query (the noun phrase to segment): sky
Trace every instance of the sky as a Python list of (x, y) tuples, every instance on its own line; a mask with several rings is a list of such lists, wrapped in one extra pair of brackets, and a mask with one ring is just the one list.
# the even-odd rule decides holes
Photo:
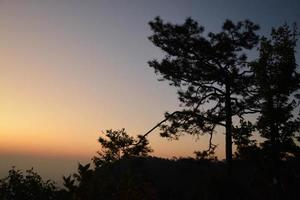
[[(75, 169), (78, 162), (88, 162), (99, 148), (97, 139), (103, 130), (125, 128), (131, 136), (145, 133), (163, 118), (164, 112), (178, 110), (178, 103), (176, 89), (171, 87), (165, 82), (157, 82), (158, 77), (148, 65), (148, 61), (162, 56), (162, 52), (146, 38), (152, 34), (148, 22), (158, 15), (167, 22), (181, 23), (188, 17), (195, 19), (209, 31), (219, 31), (225, 19), (230, 19), (234, 21), (249, 19), (261, 26), (260, 34), (268, 35), (271, 29), (286, 22), (290, 24), (300, 20), (300, 3), (296, 0), (250, 0), (150, 0), (0, 0), (0, 150), (0, 177), (4, 176), (9, 168), (14, 165), (21, 169), (27, 169), (33, 166), (45, 177), (58, 177)], [(208, 138), (204, 136), (197, 139), (190, 137), (183, 137), (178, 141), (169, 141), (161, 137), (154, 131), (149, 138), (154, 154), (161, 157), (184, 156), (193, 156), (193, 151), (207, 148)], [(221, 129), (214, 139), (218, 147), (217, 153), (220, 158), (224, 157), (224, 136)], [(295, 56), (300, 60), (299, 53)]]

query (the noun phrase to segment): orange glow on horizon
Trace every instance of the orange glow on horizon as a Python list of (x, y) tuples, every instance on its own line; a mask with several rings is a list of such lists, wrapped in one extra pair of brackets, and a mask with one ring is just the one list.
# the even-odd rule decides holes
[[(150, 44), (145, 33), (128, 34), (127, 29), (122, 33), (117, 32), (122, 26), (112, 26), (111, 21), (103, 21), (101, 16), (94, 21), (81, 12), (75, 13), (74, 18), (70, 17), (75, 10), (53, 5), (52, 9), (47, 8), (46, 4), (35, 4), (21, 3), (13, 4), (5, 3), (0, 7), (1, 13), (0, 23), (1, 27), (0, 68), (0, 153), (23, 153), (37, 155), (48, 155), (81, 156), (92, 157), (100, 147), (97, 141), (101, 130), (125, 128), (128, 134), (135, 136), (146, 132), (162, 119), (164, 111), (173, 111), (178, 109), (178, 102), (175, 90), (168, 85), (157, 82), (157, 78), (147, 65), (147, 61), (156, 55), (162, 54)], [(154, 150), (153, 155), (166, 157), (179, 156), (194, 156), (193, 151), (207, 148), (208, 139), (204, 137), (195, 143), (192, 137), (183, 137), (178, 141), (169, 142), (166, 138), (161, 138), (156, 132), (149, 137), (150, 145)], [(221, 133), (216, 144), (221, 144), (218, 149), (223, 152), (223, 137)], [(99, 14), (97, 8), (94, 14)]]

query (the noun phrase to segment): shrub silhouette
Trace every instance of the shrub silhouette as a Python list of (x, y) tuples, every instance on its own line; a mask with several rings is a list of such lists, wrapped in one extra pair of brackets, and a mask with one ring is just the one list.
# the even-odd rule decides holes
[(54, 182), (49, 180), (43, 181), (42, 177), (36, 173), (33, 169), (27, 170), (25, 174), (19, 170), (17, 170), (13, 167), (9, 172), (8, 176), (0, 181), (0, 199), (3, 200), (53, 200), (59, 198), (58, 188), (56, 188)]

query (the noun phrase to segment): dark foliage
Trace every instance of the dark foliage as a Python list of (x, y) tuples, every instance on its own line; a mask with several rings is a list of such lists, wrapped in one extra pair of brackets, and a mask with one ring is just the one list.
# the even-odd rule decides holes
[(65, 189), (65, 197), (71, 199), (126, 199), (141, 199), (144, 193), (143, 188), (147, 186), (147, 182), (145, 186), (139, 186), (139, 183), (135, 183), (140, 179), (139, 175), (130, 172), (130, 174), (122, 174), (122, 177), (118, 177), (118, 169), (114, 169), (115, 163), (122, 159), (134, 157), (146, 157), (152, 150), (149, 145), (148, 140), (144, 137), (138, 135), (136, 139), (126, 133), (125, 129), (119, 130), (106, 130), (104, 137), (99, 137), (98, 140), (101, 146), (101, 150), (98, 152), (98, 156), (96, 156), (92, 159), (96, 169), (90, 169), (90, 164), (85, 165), (79, 164), (78, 167), (78, 173), (64, 177), (63, 177)]
[(250, 138), (253, 136), (253, 131), (255, 131), (255, 129), (254, 125), (250, 122), (243, 119), (241, 119), (239, 125), (233, 127), (233, 135), (234, 143), (236, 146), (235, 158), (241, 160), (249, 160), (256, 161), (260, 159), (261, 159), (262, 154), (262, 150), (261, 149), (258, 145), (256, 140)]
[(134, 199), (155, 200), (153, 199), (163, 200), (208, 199), (212, 200), (217, 199), (284, 199), (297, 199), (297, 189), (300, 183), (300, 165), (294, 161), (282, 162), (281, 165), (280, 183), (274, 183), (268, 168), (262, 163), (255, 163), (248, 161), (234, 161), (232, 166), (234, 173), (230, 176), (227, 175), (227, 169), (225, 164), (221, 162), (214, 162), (201, 160), (197, 160), (190, 158), (184, 158), (173, 160), (164, 159), (152, 157), (127, 157), (110, 164), (97, 168), (89, 180), (85, 183), (86, 187), (81, 191), (81, 195), (76, 196), (76, 199), (100, 199), (113, 200)]
[[(256, 163), (249, 161), (234, 161), (232, 166), (234, 173), (228, 177), (226, 165), (223, 162), (203, 160), (197, 160), (192, 158), (166, 159), (151, 157), (127, 157), (97, 168), (92, 170), (89, 165), (79, 165), (77, 176), (65, 177), (65, 181), (68, 182), (67, 190), (62, 190), (58, 191), (52, 184), (43, 182), (42, 187), (40, 178), (35, 178), (34, 185), (31, 178), (15, 178), (20, 176), (20, 172), (16, 171), (10, 173), (11, 180), (24, 180), (11, 184), (9, 191), (7, 185), (5, 191), (2, 182), (1, 193), (1, 200), (53, 199), (74, 200), (180, 200), (184, 200), (188, 199), (197, 200), (212, 200), (225, 199), (240, 200), (287, 199), (294, 200), (298, 199), (298, 189), (300, 185), (300, 162), (296, 160), (281, 162), (280, 167), (279, 182), (274, 182), (268, 168), (262, 163)], [(29, 177), (40, 177), (35, 173)]]
[(106, 130), (105, 135), (105, 137), (99, 137), (98, 141), (101, 145), (101, 149), (102, 150), (98, 151), (98, 156), (94, 157), (93, 161), (96, 167), (102, 166), (104, 164), (110, 163), (120, 159), (124, 157), (131, 156), (147, 156), (152, 150), (147, 139), (145, 137), (138, 135), (136, 140), (130, 136), (126, 133), (125, 129), (120, 129), (122, 130)]
[(50, 200), (59, 199), (59, 193), (53, 181), (47, 180), (48, 181), (43, 181), (40, 175), (33, 171), (33, 169), (27, 170), (25, 174), (18, 170), (13, 167), (9, 172), (8, 176), (5, 178), (0, 180), (0, 200)]
[(224, 23), (221, 32), (217, 33), (209, 33), (205, 36), (203, 27), (193, 20), (189, 18), (181, 25), (165, 23), (158, 17), (149, 23), (153, 33), (149, 38), (154, 44), (165, 52), (165, 56), (161, 61), (153, 60), (149, 62), (150, 67), (154, 68), (156, 73), (161, 74), (161, 80), (168, 80), (170, 84), (178, 88), (178, 96), (183, 110), (172, 113), (166, 113), (165, 116), (168, 120), (169, 124), (161, 124), (162, 136), (177, 138), (180, 134), (185, 133), (195, 135), (208, 133), (212, 135), (217, 125), (225, 127), (226, 133), (226, 158), (229, 163), (232, 158), (232, 117), (236, 116), (241, 117), (245, 114), (253, 112), (252, 107), (247, 105), (246, 99), (253, 85), (253, 74), (249, 68), (245, 52), (253, 48), (258, 42), (258, 37), (255, 32), (260, 28), (249, 20), (234, 23), (228, 19)]
[(295, 26), (292, 28), (286, 24), (272, 31), (270, 39), (262, 38), (260, 46), (260, 55), (258, 60), (252, 64), (252, 68), (255, 73), (255, 77), (257, 88), (257, 93), (254, 97), (258, 103), (258, 107), (261, 114), (258, 119), (256, 126), (262, 137), (266, 139), (263, 145), (266, 155), (271, 157), (276, 160), (285, 158), (289, 156), (294, 156), (299, 153), (299, 148), (296, 143), (297, 138), (299, 142), (300, 121), (299, 114), (295, 112), (299, 104), (299, 94), (296, 94), (300, 87), (300, 75), (297, 71), (297, 66), (295, 58), (295, 50), (297, 39), (297, 31)]

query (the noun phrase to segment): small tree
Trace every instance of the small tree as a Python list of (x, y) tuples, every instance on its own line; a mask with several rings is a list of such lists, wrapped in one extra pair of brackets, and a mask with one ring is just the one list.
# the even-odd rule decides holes
[(297, 71), (297, 66), (295, 56), (295, 50), (297, 39), (297, 31), (295, 25), (292, 29), (286, 24), (272, 31), (270, 39), (262, 38), (260, 46), (260, 55), (258, 60), (252, 64), (252, 68), (255, 73), (255, 76), (257, 88), (257, 97), (260, 102), (259, 106), (261, 115), (259, 117), (257, 123), (257, 127), (262, 137), (267, 139), (263, 144), (264, 148), (271, 156), (274, 161), (282, 158), (289, 153), (293, 154), (299, 150), (295, 142), (298, 136), (299, 141), (300, 119), (295, 110), (300, 103), (295, 100), (299, 99), (299, 95), (296, 93), (300, 87), (300, 75)]
[[(98, 155), (92, 158), (93, 162), (96, 167), (95, 169), (90, 169), (90, 164), (83, 165), (79, 163), (78, 168), (78, 172), (72, 175), (66, 176), (63, 177), (65, 189), (65, 198), (74, 199), (94, 199), (98, 198), (102, 199), (107, 199), (107, 196), (112, 196), (117, 195), (111, 193), (112, 191), (119, 192), (118, 184), (121, 184), (121, 180), (116, 180), (115, 174), (111, 174), (111, 165), (107, 165), (114, 163), (119, 160), (126, 157), (139, 156), (147, 156), (152, 150), (149, 145), (148, 141), (145, 137), (141, 136), (137, 136), (137, 138), (132, 137), (128, 135), (124, 129), (118, 130), (106, 130), (106, 132), (101, 132), (105, 135), (103, 137), (101, 136), (98, 140), (101, 146), (101, 150), (98, 151)], [(97, 194), (101, 193), (101, 197)]]
[(252, 74), (249, 68), (245, 51), (253, 48), (258, 42), (258, 37), (255, 32), (260, 28), (257, 25), (247, 20), (235, 23), (227, 19), (223, 25), (222, 30), (218, 33), (210, 33), (206, 36), (203, 35), (204, 31), (204, 27), (198, 25), (198, 23), (189, 18), (181, 25), (165, 23), (158, 17), (149, 23), (153, 33), (149, 38), (154, 44), (165, 52), (165, 56), (161, 61), (153, 60), (149, 62), (150, 67), (154, 68), (156, 73), (161, 75), (161, 80), (168, 80), (170, 84), (178, 89), (178, 96), (181, 103), (182, 110), (171, 113), (166, 113), (165, 116), (169, 123), (160, 125), (162, 131), (161, 135), (177, 139), (181, 133), (185, 133), (196, 135), (208, 133), (212, 135), (217, 125), (225, 128), (226, 136), (226, 160), (230, 165), (232, 158), (232, 118), (235, 116), (241, 117), (245, 114), (254, 112), (247, 104), (246, 99), (252, 89)]
[(105, 135), (105, 137), (99, 137), (99, 139), (98, 140), (102, 147), (101, 151), (97, 151), (98, 155), (93, 158), (93, 161), (96, 167), (100, 167), (104, 164), (113, 162), (127, 156), (147, 156), (152, 150), (147, 139), (144, 137), (139, 135), (137, 139), (135, 139), (127, 134), (124, 128), (120, 130), (106, 130)]

